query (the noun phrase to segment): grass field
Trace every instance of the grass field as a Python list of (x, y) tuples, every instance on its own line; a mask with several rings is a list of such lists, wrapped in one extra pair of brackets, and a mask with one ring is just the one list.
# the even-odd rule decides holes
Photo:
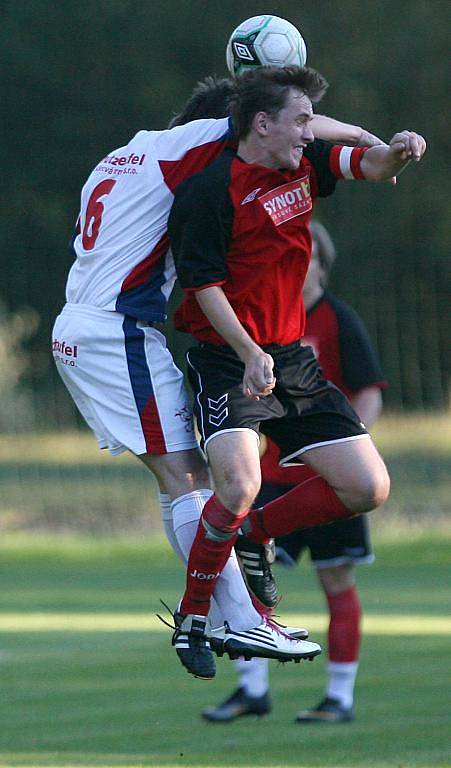
[[(88, 433), (0, 437), (0, 766), (24, 766), (166, 768), (251, 768), (352, 768), (451, 768), (450, 682), (451, 678), (451, 524), (451, 417), (384, 418), (374, 432), (392, 474), (392, 496), (383, 509), (372, 516), (377, 562), (357, 572), (365, 615), (365, 629), (357, 691), (357, 719), (352, 725), (323, 727), (294, 724), (298, 709), (317, 703), (323, 691), (324, 657), (311, 664), (271, 665), (272, 714), (261, 720), (248, 718), (228, 726), (208, 724), (200, 719), (201, 708), (221, 701), (236, 685), (232, 664), (220, 659), (215, 682), (195, 681), (183, 671), (170, 645), (170, 632), (156, 618), (160, 597), (173, 606), (183, 589), (183, 572), (162, 538), (154, 487), (150, 476), (131, 456), (114, 459), (99, 451)], [(327, 615), (311, 569), (306, 563), (295, 573), (278, 570), (282, 619), (310, 628), (312, 638), (324, 641)]]
[[(359, 580), (365, 611), (365, 633), (357, 692), (357, 721), (343, 726), (305, 726), (293, 723), (297, 709), (317, 702), (323, 686), (323, 658), (309, 664), (271, 665), (273, 714), (261, 720), (248, 718), (231, 725), (204, 724), (198, 715), (204, 706), (216, 703), (236, 685), (231, 663), (220, 659), (215, 682), (196, 681), (183, 670), (170, 646), (170, 632), (156, 620), (160, 596), (174, 605), (182, 586), (182, 573), (163, 542), (112, 541), (10, 538), (1, 546), (2, 573), (0, 666), (2, 683), (0, 718), (0, 766), (118, 766), (242, 768), (295, 766), (304, 767), (366, 766), (376, 768), (442, 767), (451, 765), (449, 703), (451, 660), (451, 601), (449, 535), (427, 537), (423, 534), (401, 542), (377, 541), (377, 564), (359, 570)], [(303, 566), (294, 574), (279, 569), (279, 585), (284, 596), (281, 609), (282, 616), (309, 626), (314, 639), (324, 639), (326, 616), (310, 567)]]

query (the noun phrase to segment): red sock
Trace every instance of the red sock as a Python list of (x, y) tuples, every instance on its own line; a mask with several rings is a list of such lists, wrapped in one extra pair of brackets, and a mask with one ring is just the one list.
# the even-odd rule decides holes
[[(195, 538), (191, 548), (187, 569), (186, 590), (180, 608), (181, 614), (194, 614), (207, 615), (209, 611), (211, 598), (217, 581), (228, 559), (237, 536), (237, 532), (244, 518), (247, 514), (247, 510), (239, 515), (235, 515), (222, 505), (214, 494), (204, 507)], [(233, 534), (224, 540), (217, 541), (207, 537), (207, 531), (204, 525), (203, 520), (220, 532)]]
[(329, 660), (335, 662), (354, 662), (358, 660), (361, 636), (360, 622), (362, 611), (356, 587), (355, 585), (335, 595), (326, 594), (330, 613), (330, 619), (328, 635), (329, 653)]
[(330, 485), (322, 477), (316, 476), (296, 486), (285, 494), (266, 505), (261, 509), (251, 510), (248, 516), (250, 531), (246, 530), (246, 535), (251, 540), (258, 543), (263, 543), (270, 537), (279, 537), (299, 529), (308, 528), (352, 516), (352, 512), (346, 508)]

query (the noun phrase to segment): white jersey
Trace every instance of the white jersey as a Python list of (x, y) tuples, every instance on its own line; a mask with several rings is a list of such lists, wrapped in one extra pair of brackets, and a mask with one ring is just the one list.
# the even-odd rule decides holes
[(229, 118), (198, 120), (163, 131), (139, 131), (127, 145), (111, 152), (94, 168), (82, 190), (80, 214), (73, 242), (76, 260), (70, 271), (66, 288), (67, 301), (122, 313), (141, 320), (162, 321), (166, 319), (166, 303), (175, 282), (175, 270), (167, 232), (167, 221), (176, 187), (189, 176), (211, 163), (233, 139)]

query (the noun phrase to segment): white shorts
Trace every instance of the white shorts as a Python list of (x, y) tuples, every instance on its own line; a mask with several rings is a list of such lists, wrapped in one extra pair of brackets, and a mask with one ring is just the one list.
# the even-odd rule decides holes
[(128, 450), (138, 455), (149, 454), (162, 454), (196, 448), (198, 444), (194, 434), (192, 413), (180, 370), (175, 365), (164, 335), (148, 324), (118, 313), (99, 309), (86, 305), (66, 304), (53, 325), (52, 350), (57, 368), (78, 409), (95, 434), (101, 448), (108, 448), (114, 456)]

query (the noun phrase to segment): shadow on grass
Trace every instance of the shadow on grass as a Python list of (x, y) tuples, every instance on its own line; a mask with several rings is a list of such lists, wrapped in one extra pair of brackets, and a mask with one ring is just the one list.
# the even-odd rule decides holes
[(323, 687), (324, 660), (318, 659), (312, 664), (271, 666), (273, 713), (263, 720), (248, 718), (229, 725), (216, 726), (201, 721), (200, 710), (223, 699), (236, 684), (229, 661), (219, 659), (217, 680), (212, 684), (192, 679), (181, 668), (170, 645), (170, 634), (158, 632), (42, 632), (3, 635), (1, 664), (2, 686), (0, 764), (10, 766), (115, 766), (165, 768), (176, 766), (223, 768), (324, 766), (437, 766), (445, 765), (448, 736), (443, 670), (451, 661), (449, 644), (445, 636), (367, 635), (364, 644), (355, 723), (346, 726), (304, 727), (293, 723), (296, 710), (319, 699)]

